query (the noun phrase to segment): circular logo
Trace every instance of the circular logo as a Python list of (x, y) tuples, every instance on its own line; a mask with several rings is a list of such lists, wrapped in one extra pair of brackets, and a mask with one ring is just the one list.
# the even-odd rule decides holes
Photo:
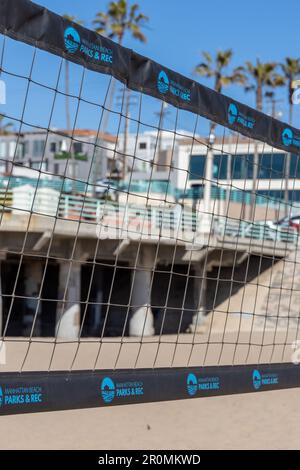
[(0, 408), (3, 404), (3, 394), (2, 387), (0, 387)]
[(236, 105), (232, 103), (231, 103), (228, 108), (228, 121), (230, 124), (234, 124), (235, 123), (238, 116), (238, 109)]
[(164, 71), (161, 71), (158, 76), (158, 80), (157, 84), (159, 92), (163, 94), (167, 93), (167, 92), (169, 89), (169, 79), (167, 75)]
[(283, 130), (282, 137), (282, 141), (285, 146), (288, 146), (292, 144), (293, 142), (293, 131), (291, 129), (287, 128)]
[(261, 387), (262, 383), (261, 375), (259, 371), (258, 370), (254, 370), (252, 375), (253, 385), (255, 390), (257, 390)]
[(79, 48), (81, 41), (80, 36), (76, 30), (72, 27), (68, 27), (65, 31), (64, 36), (65, 45), (67, 50), (71, 53), (76, 53)]
[(188, 375), (187, 380), (187, 389), (188, 393), (190, 396), (194, 396), (197, 392), (198, 388), (198, 381), (195, 375), (191, 373), (191, 374)]
[(111, 403), (113, 400), (115, 396), (115, 387), (114, 382), (109, 378), (107, 377), (103, 379), (101, 385), (101, 394), (104, 402), (107, 403)]

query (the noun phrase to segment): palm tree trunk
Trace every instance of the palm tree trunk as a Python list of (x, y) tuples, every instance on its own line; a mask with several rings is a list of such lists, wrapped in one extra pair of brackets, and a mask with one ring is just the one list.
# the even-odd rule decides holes
[(204, 207), (204, 211), (206, 215), (211, 214), (211, 196), (213, 180), (213, 168), (214, 152), (213, 147), (214, 137), (214, 133), (216, 126), (215, 122), (211, 122), (210, 127), (208, 141), (208, 145), (206, 159), (205, 170), (204, 193), (203, 192)]
[[(115, 94), (116, 85), (116, 81), (114, 77), (112, 77), (111, 80), (111, 84), (107, 101), (107, 105), (105, 110), (103, 110), (103, 118), (102, 123), (103, 132), (104, 134), (108, 132), (110, 113), (111, 111), (113, 106), (113, 102)], [(119, 36), (118, 45), (122, 45), (124, 33)], [(124, 159), (125, 157), (123, 155), (123, 167), (124, 165)]]
[(125, 96), (125, 124), (124, 128), (123, 149), (123, 162), (122, 175), (122, 179), (125, 181), (127, 174), (127, 151), (128, 143), (129, 125), (129, 121), (130, 115), (129, 117), (130, 97), (130, 91), (126, 89)]
[(293, 121), (293, 103), (290, 102), (289, 109), (289, 124), (292, 125)]
[[(213, 181), (213, 170), (214, 156), (213, 143), (215, 138), (214, 133), (215, 135), (215, 130), (217, 126), (215, 122), (211, 121), (210, 126), (208, 140), (208, 146), (206, 158), (205, 173), (204, 191), (203, 195), (204, 205), (204, 211), (207, 215), (211, 213), (211, 196)], [(215, 90), (220, 94), (222, 90), (222, 86), (220, 78), (220, 73), (217, 73), (216, 77), (215, 86)]]

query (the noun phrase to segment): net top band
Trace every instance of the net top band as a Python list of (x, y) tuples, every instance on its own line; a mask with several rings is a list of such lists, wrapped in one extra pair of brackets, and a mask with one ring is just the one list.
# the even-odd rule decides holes
[(2, 34), (62, 57), (72, 62), (82, 65), (88, 69), (112, 76), (126, 84), (129, 89), (141, 92), (164, 101), (178, 108), (189, 111), (242, 134), (253, 139), (259, 140), (279, 149), (300, 155), (300, 130), (295, 128), (215, 91), (162, 66), (154, 61), (116, 43), (80, 25), (71, 22), (41, 6), (27, 0), (1, 0), (0, 9), (0, 30)]

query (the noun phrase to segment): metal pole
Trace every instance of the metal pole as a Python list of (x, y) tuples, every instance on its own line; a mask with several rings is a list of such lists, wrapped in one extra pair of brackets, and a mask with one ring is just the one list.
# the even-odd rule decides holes
[(126, 92), (125, 105), (125, 127), (124, 131), (123, 152), (123, 162), (122, 179), (125, 181), (127, 174), (127, 149), (128, 143), (129, 123), (129, 117), (130, 97), (130, 91), (126, 89), (125, 94)]
[(291, 158), (291, 154), (289, 151), (286, 155), (285, 162), (285, 212), (285, 216), (289, 216), (290, 215), (289, 206), (289, 180), (290, 174)]
[(203, 196), (204, 204), (204, 210), (205, 214), (210, 214), (211, 208), (211, 192), (212, 188), (213, 168), (213, 161), (214, 157), (213, 150), (212, 146), (215, 140), (215, 138), (214, 134), (210, 134), (209, 138), (207, 156), (206, 155), (205, 175), (204, 192)]
[(258, 145), (255, 141), (254, 148), (253, 171), (253, 181), (251, 197), (250, 217), (250, 221), (253, 221), (255, 217), (256, 201), (256, 193), (258, 176), (259, 158)]

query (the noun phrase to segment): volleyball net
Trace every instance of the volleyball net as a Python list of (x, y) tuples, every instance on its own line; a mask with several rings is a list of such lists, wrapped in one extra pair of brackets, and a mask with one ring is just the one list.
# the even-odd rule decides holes
[(0, 196), (1, 208), (0, 231), (1, 287), (0, 414), (4, 414), (128, 404), (289, 388), (300, 386), (298, 363), (300, 269), (298, 244), (300, 222), (299, 179), (300, 131), (185, 77), (27, 0), (2, 0), (0, 7), (0, 100)]

